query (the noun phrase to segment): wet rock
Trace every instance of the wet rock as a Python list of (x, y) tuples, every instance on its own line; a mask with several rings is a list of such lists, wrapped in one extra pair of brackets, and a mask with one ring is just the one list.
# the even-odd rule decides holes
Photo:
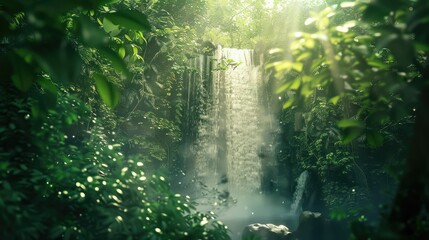
[(290, 231), (287, 227), (283, 225), (266, 224), (254, 223), (256, 224), (251, 224), (246, 227), (243, 232), (242, 238), (243, 240), (256, 238), (262, 240), (288, 240), (292, 239), (292, 236)]

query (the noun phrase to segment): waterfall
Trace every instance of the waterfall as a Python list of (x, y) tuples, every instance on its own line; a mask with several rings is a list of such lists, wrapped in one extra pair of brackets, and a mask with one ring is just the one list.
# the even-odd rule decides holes
[(195, 161), (196, 174), (208, 187), (215, 187), (223, 178), (227, 185), (228, 191), (234, 194), (256, 193), (260, 191), (262, 170), (261, 161), (258, 155), (258, 149), (262, 146), (264, 129), (261, 123), (261, 105), (259, 99), (258, 87), (261, 83), (261, 71), (253, 62), (253, 51), (246, 49), (223, 48), (219, 46), (213, 58), (212, 78), (206, 81), (208, 86), (205, 90), (206, 97), (203, 109), (200, 114), (200, 119), (194, 151), (196, 156)]
[(281, 196), (274, 196), (270, 194), (278, 192), (278, 168), (275, 151), (279, 126), (275, 111), (277, 105), (273, 104), (272, 85), (269, 78), (263, 75), (261, 67), (254, 62), (253, 50), (245, 49), (223, 48), (219, 46), (213, 55), (201, 55), (191, 60), (190, 67), (185, 73), (183, 95), (187, 102), (185, 114), (184, 129), (189, 130), (184, 132), (185, 143), (183, 161), (190, 183), (186, 193), (197, 199), (199, 211), (212, 210), (219, 214), (219, 218), (226, 223), (231, 231), (232, 239), (240, 239), (243, 228), (250, 223), (268, 221), (275, 223), (282, 223), (288, 217), (285, 206), (287, 201)]
[(304, 170), (300, 175), (297, 180), (297, 184), (295, 192), (293, 197), (294, 197), (293, 201), (291, 205), (291, 213), (298, 214), (302, 209), (302, 203), (304, 194), (307, 187), (308, 183), (309, 174), (307, 170)]

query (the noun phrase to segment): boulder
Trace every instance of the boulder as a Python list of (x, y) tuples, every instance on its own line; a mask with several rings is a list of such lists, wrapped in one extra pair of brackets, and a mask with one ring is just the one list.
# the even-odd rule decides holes
[(255, 223), (247, 226), (243, 231), (242, 238), (243, 240), (248, 239), (272, 240), (288, 240), (292, 239), (292, 236), (290, 231), (287, 226), (282, 225), (266, 224)]

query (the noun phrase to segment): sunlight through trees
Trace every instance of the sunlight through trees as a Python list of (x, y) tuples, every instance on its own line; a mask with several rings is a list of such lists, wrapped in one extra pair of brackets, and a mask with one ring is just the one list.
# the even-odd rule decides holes
[[(336, 226), (352, 239), (423, 239), (429, 235), (429, 156), (426, 139), (429, 134), (429, 19), (429, 3), (425, 0), (317, 0), (62, 0), (0, 0), (0, 228), (0, 239), (239, 239), (245, 226), (261, 212), (267, 213), (261, 221), (277, 222), (291, 226), (290, 239), (307, 239), (297, 225), (300, 212), (313, 211), (300, 216), (322, 216), (327, 219), (317, 227), (328, 227), (321, 238), (329, 238)], [(238, 235), (222, 223), (227, 218), (239, 231)], [(235, 193), (242, 191), (254, 194), (244, 197)], [(210, 183), (204, 181), (207, 174), (211, 176)], [(310, 236), (318, 236), (317, 231), (311, 231)]]

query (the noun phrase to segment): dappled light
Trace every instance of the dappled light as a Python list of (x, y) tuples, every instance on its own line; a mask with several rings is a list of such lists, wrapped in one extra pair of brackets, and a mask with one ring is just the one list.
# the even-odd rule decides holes
[(41, 239), (258, 240), (426, 239), (429, 234), (429, 154), (427, 146), (429, 131), (429, 2), (425, 0), (114, 0), (0, 1), (0, 239)]

